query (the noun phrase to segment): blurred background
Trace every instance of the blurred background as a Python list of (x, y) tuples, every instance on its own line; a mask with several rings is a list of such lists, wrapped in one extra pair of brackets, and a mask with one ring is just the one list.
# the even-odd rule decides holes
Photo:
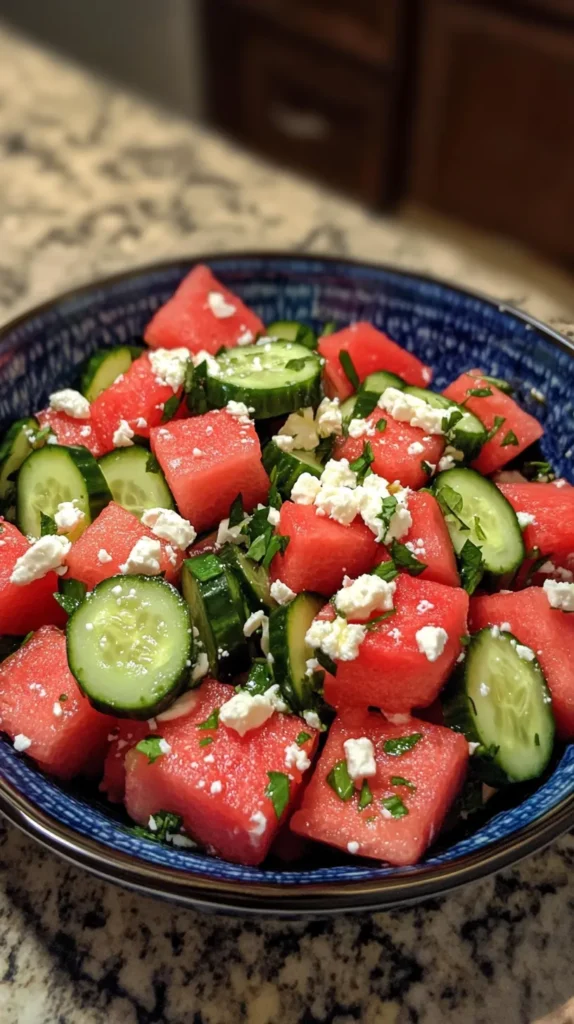
[(18, 28), (185, 115), (213, 126), (283, 167), (293, 168), (379, 210), (420, 210), (521, 242), (570, 270), (574, 264), (574, 0), (307, 0), (98, 0), (90, 4), (73, 0), (0, 0), (0, 14)]

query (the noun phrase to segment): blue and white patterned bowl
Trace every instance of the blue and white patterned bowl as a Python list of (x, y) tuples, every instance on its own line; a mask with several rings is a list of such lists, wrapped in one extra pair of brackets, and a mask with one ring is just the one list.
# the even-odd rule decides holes
[[(10, 820), (52, 850), (110, 880), (182, 903), (219, 909), (291, 914), (389, 906), (432, 896), (509, 864), (540, 848), (574, 824), (574, 745), (567, 746), (540, 788), (516, 792), (514, 800), (468, 835), (451, 834), (416, 867), (401, 869), (332, 856), (328, 849), (298, 867), (241, 867), (200, 854), (164, 846), (133, 835), (116, 810), (103, 804), (94, 794), (63, 787), (46, 777), (4, 739), (0, 741), (0, 809)], [(546, 431), (541, 447), (557, 471), (573, 481), (574, 419), (574, 348), (565, 338), (525, 315), (442, 283), (389, 269), (336, 260), (258, 254), (203, 258), (223, 281), (239, 294), (266, 322), (287, 319), (310, 321), (315, 327), (330, 319), (342, 324), (359, 319), (371, 321), (434, 368), (434, 386), (442, 388), (465, 368), (475, 367), (520, 383), (525, 407), (542, 421)], [(106, 281), (47, 304), (0, 331), (0, 427), (43, 406), (50, 392), (70, 383), (83, 360), (97, 348), (125, 343), (139, 337), (151, 314), (168, 298), (189, 268), (188, 262), (150, 268)], [(531, 386), (543, 392), (549, 400), (542, 406), (530, 394)]]

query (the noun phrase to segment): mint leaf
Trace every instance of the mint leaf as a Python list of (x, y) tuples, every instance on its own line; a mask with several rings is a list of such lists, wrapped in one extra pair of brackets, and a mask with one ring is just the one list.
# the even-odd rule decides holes
[(302, 746), (306, 742), (312, 738), (310, 734), (304, 731), (303, 731), (298, 734), (295, 741), (298, 746)]
[(377, 576), (385, 581), (390, 582), (396, 578), (398, 574), (398, 571), (393, 560), (392, 559), (387, 561), (382, 562), (371, 571), (371, 574)]
[(196, 728), (202, 730), (217, 729), (219, 724), (219, 707), (215, 707), (211, 713), (205, 721), (196, 725)]
[(245, 516), (242, 497), (242, 493), (239, 493), (231, 505), (229, 513), (229, 527), (233, 527), (238, 525), (243, 522)]
[(487, 397), (493, 394), (491, 387), (483, 387), (481, 388), (474, 388), (467, 390), (466, 394), (470, 397)]
[(473, 594), (480, 582), (484, 574), (484, 562), (481, 549), (468, 539), (463, 546), (459, 555), (461, 582), (463, 587), (469, 594)]
[(395, 513), (398, 506), (397, 498), (393, 495), (389, 495), (383, 499), (380, 513), (378, 514), (376, 518), (380, 519), (382, 524), (382, 537), (384, 539), (389, 529), (392, 518)]
[(145, 471), (151, 473), (160, 473), (161, 469), (159, 463), (154, 454), (150, 452), (146, 462)]
[(403, 777), (399, 776), (392, 776), (390, 780), (391, 785), (396, 786), (404, 786), (413, 792), (417, 791), (416, 790), (416, 785), (410, 781)]
[(141, 826), (135, 826), (130, 830), (138, 836), (156, 842), (165, 842), (170, 837), (180, 833), (183, 822), (182, 817), (167, 811), (162, 810), (151, 816), (155, 826), (154, 830), (149, 829)]
[(74, 579), (66, 579), (60, 578), (58, 585), (60, 589), (53, 596), (57, 602), (66, 612), (70, 617), (74, 612), (83, 602), (87, 591), (86, 585), (82, 582)]
[(343, 759), (335, 764), (327, 776), (326, 781), (340, 799), (345, 802), (351, 799), (354, 793), (354, 785), (348, 771), (346, 760)]
[(285, 551), (290, 541), (290, 537), (282, 535), (273, 534), (268, 541), (262, 563), (263, 568), (268, 569), (276, 553), (283, 554)]
[(374, 456), (370, 442), (366, 441), (363, 446), (362, 454), (356, 459), (349, 464), (351, 470), (357, 474), (357, 482), (359, 485), (363, 483), (365, 478), (370, 471), (370, 467), (374, 461)]
[(367, 779), (364, 779), (362, 785), (360, 792), (359, 799), (359, 810), (362, 810), (371, 804), (373, 800), (373, 795), (368, 782)]
[(410, 751), (423, 738), (423, 734), (419, 733), (416, 733), (392, 739), (386, 740), (383, 745), (383, 751), (391, 756), (400, 756)]
[(153, 764), (159, 758), (165, 754), (161, 747), (160, 743), (162, 738), (156, 735), (151, 735), (142, 740), (137, 744), (135, 749), (147, 756), (149, 764)]
[(269, 781), (264, 794), (271, 799), (277, 819), (280, 819), (289, 802), (290, 789), (288, 776), (281, 772), (271, 771), (267, 773)]
[(360, 391), (359, 390), (352, 413), (351, 418), (365, 418), (371, 414), (377, 405), (379, 396), (376, 392)]
[(377, 431), (380, 432), (384, 432), (386, 429), (387, 424), (387, 420), (384, 418), (380, 418), (377, 422), (375, 426)]
[(202, 748), (207, 746), (213, 743), (214, 742), (213, 737), (209, 736), (202, 738), (199, 742), (199, 746)]
[(347, 378), (355, 391), (359, 389), (360, 385), (360, 380), (350, 355), (347, 350), (341, 350), (339, 353), (339, 361), (344, 371)]
[(512, 446), (518, 446), (519, 442), (517, 437), (515, 433), (510, 429), (506, 434), (504, 438), (501, 443), (501, 447)]
[(393, 560), (396, 566), (403, 569), (413, 576), (418, 576), (427, 568), (427, 564), (417, 559), (407, 546), (393, 539), (390, 550), (390, 552)]
[(316, 648), (314, 650), (315, 658), (324, 670), (335, 676), (337, 672), (337, 664), (320, 648)]
[(179, 407), (180, 403), (180, 397), (176, 394), (175, 394), (165, 402), (162, 414), (161, 423), (167, 422), (173, 418)]
[(473, 529), (476, 536), (478, 540), (485, 542), (487, 538), (485, 533), (481, 526), (479, 517), (475, 514), (473, 517)]
[(382, 805), (392, 816), (392, 817), (397, 819), (408, 815), (409, 811), (400, 797), (396, 795), (386, 798), (381, 801)]
[(490, 429), (487, 434), (485, 443), (491, 440), (496, 434), (505, 422), (506, 418), (499, 416), (495, 416), (492, 427)]
[(54, 535), (58, 532), (54, 518), (41, 511), (40, 514), (40, 528), (41, 536)]

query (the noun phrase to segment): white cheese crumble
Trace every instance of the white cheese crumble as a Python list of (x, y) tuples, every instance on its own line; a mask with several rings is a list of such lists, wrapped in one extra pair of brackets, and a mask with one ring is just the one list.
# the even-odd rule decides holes
[(224, 410), (230, 415), (237, 419), (240, 423), (247, 424), (251, 423), (250, 416), (250, 409), (244, 403), (239, 401), (229, 400)]
[(511, 642), (515, 649), (517, 656), (522, 660), (530, 662), (535, 659), (535, 654), (533, 650), (527, 646), (511, 641)]
[(112, 556), (104, 547), (98, 550), (97, 559), (100, 564), (106, 564), (112, 561)]
[(291, 499), (295, 504), (309, 505), (313, 505), (318, 494), (321, 488), (321, 484), (319, 479), (313, 475), (308, 473), (303, 473), (298, 477), (293, 486), (291, 494)]
[(516, 514), (520, 528), (524, 529), (530, 525), (534, 525), (536, 522), (534, 515), (519, 510)]
[(313, 648), (319, 648), (333, 660), (350, 661), (358, 657), (359, 648), (367, 633), (366, 627), (358, 624), (350, 624), (343, 618), (337, 615), (333, 621), (315, 620), (308, 629), (305, 639), (307, 644)]
[(118, 426), (113, 435), (113, 443), (115, 447), (125, 447), (132, 446), (133, 444), (134, 431), (133, 430), (125, 419), (121, 419)]
[(204, 677), (209, 672), (209, 663), (207, 655), (203, 650), (198, 656), (194, 667), (191, 676), (193, 683)]
[(271, 506), (269, 509), (267, 518), (269, 523), (274, 527), (278, 525), (280, 521), (280, 514), (279, 510)]
[(408, 445), (407, 453), (412, 456), (421, 454), (425, 451), (424, 446), (420, 441), (415, 441)]
[(423, 614), (434, 609), (435, 605), (427, 600), (423, 599), (417, 604), (416, 609), (417, 613)]
[(389, 386), (378, 399), (378, 406), (383, 409), (399, 422), (406, 422), (413, 426), (423, 429), (426, 433), (441, 435), (445, 433), (445, 422), (450, 418), (448, 410), (438, 408), (434, 408), (422, 399)]
[[(391, 485), (382, 477), (372, 474), (366, 477), (362, 486), (357, 489), (359, 493), (359, 511), (364, 522), (375, 536), (378, 541), (389, 543), (393, 540), (399, 540), (408, 533), (412, 525), (412, 519), (408, 506), (408, 500), (409, 490), (396, 485)], [(386, 529), (380, 517), (383, 500), (392, 495), (398, 502)]]
[(481, 696), (488, 696), (490, 692), (490, 687), (486, 682), (482, 681), (479, 686), (479, 692)]
[(86, 419), (90, 417), (90, 403), (80, 392), (67, 388), (62, 390), (55, 392), (50, 395), (49, 404), (50, 409), (65, 413), (72, 418), (79, 419)]
[(473, 756), (476, 751), (481, 745), (479, 742), (471, 741), (469, 743), (468, 741), (468, 746), (469, 756)]
[(559, 609), (566, 612), (574, 612), (574, 583), (549, 580), (545, 580), (543, 587), (550, 605), (553, 609)]
[(162, 385), (171, 387), (174, 394), (182, 387), (190, 354), (188, 349), (182, 347), (170, 349), (159, 348), (149, 353), (149, 360), (157, 382)]
[(285, 747), (285, 765), (288, 769), (294, 767), (302, 773), (310, 767), (311, 762), (306, 752), (294, 742)]
[(281, 438), (286, 436), (292, 439), (292, 446), (282, 450), (300, 450), (311, 451), (316, 448), (319, 443), (319, 435), (315, 425), (314, 412), (310, 406), (289, 415), (284, 424), (281, 428), (277, 437)]
[(349, 775), (353, 781), (360, 781), (365, 778), (375, 776), (377, 771), (374, 753), (374, 747), (372, 741), (366, 737), (362, 737), (358, 739), (352, 738), (345, 741), (343, 745), (345, 753), (346, 762)]
[(426, 625), (416, 632), (415, 637), (418, 649), (420, 653), (424, 654), (429, 662), (434, 662), (440, 657), (444, 650), (448, 639), (448, 633), (441, 627)]
[(52, 711), (54, 716), (58, 718), (63, 716), (63, 709), (61, 703), (57, 701), (53, 703)]
[(174, 547), (183, 551), (193, 543), (197, 534), (190, 522), (171, 509), (159, 508), (145, 509), (141, 519), (142, 523), (151, 529), (155, 536), (167, 541)]
[(262, 811), (258, 810), (251, 815), (250, 820), (252, 827), (249, 831), (251, 837), (258, 838), (266, 832), (267, 824), (267, 819), (265, 815)]
[(357, 841), (350, 841), (347, 845), (347, 849), (350, 854), (355, 855), (359, 852), (360, 846)]
[(363, 437), (373, 437), (375, 434), (375, 424), (369, 420), (362, 418), (352, 418), (348, 425), (348, 436), (354, 439), (357, 439)]
[(450, 455), (445, 455), (440, 458), (437, 467), (439, 472), (444, 472), (449, 470), (455, 468), (456, 462), (452, 455), (448, 454)]
[(333, 434), (342, 434), (342, 415), (340, 407), (340, 402), (338, 398), (330, 399), (326, 397), (322, 401), (317, 409), (316, 420), (316, 427), (319, 437), (327, 437)]
[(272, 716), (275, 710), (272, 702), (268, 699), (267, 694), (259, 694), (253, 695), (243, 692), (238, 692), (220, 707), (219, 722), (223, 724), (228, 728), (233, 730), (243, 737), (247, 732), (260, 727)]
[(226, 319), (232, 317), (236, 312), (236, 307), (227, 301), (222, 293), (218, 291), (210, 291), (207, 296), (207, 306), (217, 319)]
[(157, 575), (160, 571), (161, 545), (159, 541), (152, 538), (142, 537), (135, 544), (131, 550), (125, 563), (120, 565), (120, 572), (124, 574), (136, 574)]
[(216, 780), (211, 784), (210, 789), (210, 793), (215, 795), (221, 793), (223, 788), (221, 780)]
[(70, 541), (65, 536), (47, 535), (35, 541), (25, 553), (17, 559), (10, 578), (10, 582), (19, 585), (26, 585), (45, 576), (50, 570), (58, 570), (62, 564), (71, 547)]
[(271, 597), (280, 605), (286, 605), (296, 598), (296, 593), (284, 583), (278, 579), (271, 584), (270, 591)]
[(252, 331), (244, 327), (242, 327), (240, 333), (237, 338), (237, 345), (241, 347), (249, 345), (253, 343), (255, 337)]
[(213, 355), (205, 350), (201, 350), (198, 352), (189, 354), (195, 368), (204, 363), (207, 365), (208, 372), (212, 376), (220, 376), (220, 367)]
[(272, 440), (281, 451), (292, 451), (295, 447), (295, 439), (292, 435), (283, 434), (273, 435)]
[(268, 619), (263, 610), (259, 609), (251, 614), (246, 621), (243, 628), (244, 637), (249, 637), (259, 629), (264, 627), (265, 623)]
[(18, 752), (22, 752), (26, 750), (31, 746), (32, 740), (23, 734), (17, 734), (14, 739), (13, 744), (14, 749)]
[(335, 596), (335, 606), (337, 611), (347, 618), (357, 619), (366, 622), (375, 611), (385, 612), (393, 609), (393, 599), (396, 588), (396, 581), (388, 582), (375, 575), (365, 574), (360, 576), (348, 586), (343, 587)]
[(215, 545), (218, 549), (228, 543), (241, 543), (244, 536), (242, 533), (242, 528), (247, 519), (245, 519), (240, 523), (232, 527), (229, 526), (229, 517), (221, 521), (219, 525)]
[(158, 746), (161, 753), (165, 755), (170, 753), (172, 748), (168, 742), (164, 738), (160, 738), (158, 742)]
[(58, 533), (63, 534), (72, 532), (76, 527), (85, 517), (84, 512), (78, 508), (76, 503), (78, 499), (74, 499), (71, 501), (60, 502), (54, 516), (54, 520), (58, 529)]
[[(322, 725), (321, 720), (319, 716), (316, 712), (311, 710), (307, 710), (302, 713), (302, 717), (308, 726), (315, 729), (320, 730)], [(307, 666), (309, 663), (307, 661)]]

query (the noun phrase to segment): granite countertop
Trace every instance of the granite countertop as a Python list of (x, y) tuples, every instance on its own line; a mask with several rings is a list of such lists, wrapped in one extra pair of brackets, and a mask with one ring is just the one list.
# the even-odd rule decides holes
[[(450, 1022), (528, 1024), (552, 1014), (553, 1024), (574, 1022), (572, 955), (574, 947), (574, 839), (569, 835), (516, 868), (441, 899), (401, 911), (307, 922), (255, 921), (192, 912), (128, 893), (91, 877), (46, 853), (9, 825), (0, 825), (1, 903), (0, 932), (0, 1019), (3, 1024), (314, 1024), (393, 1024)], [(574, 314), (560, 275), (508, 245), (471, 244), (410, 220), (381, 219), (293, 176), (272, 169), (214, 135), (124, 93), (0, 29), (0, 322), (58, 291), (123, 268), (173, 256), (245, 248), (281, 249), (359, 256), (424, 270), (520, 305), (571, 333)]]

